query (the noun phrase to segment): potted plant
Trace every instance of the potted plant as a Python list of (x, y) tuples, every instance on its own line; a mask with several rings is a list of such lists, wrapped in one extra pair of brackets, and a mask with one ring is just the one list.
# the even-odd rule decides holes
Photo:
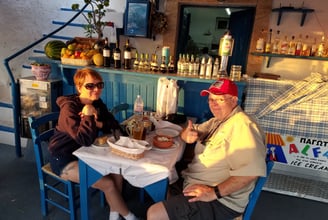
[(47, 80), (51, 72), (51, 65), (46, 63), (40, 63), (34, 62), (30, 64), (31, 68), (31, 70), (33, 74), (37, 80)]
[[(109, 5), (110, 0), (84, 0), (85, 3), (90, 5), (91, 9), (91, 10), (86, 13), (82, 13), (83, 16), (87, 22), (87, 23), (84, 28), (86, 31), (86, 36), (92, 39), (93, 35), (93, 34), (97, 34), (97, 36), (98, 40), (102, 39), (103, 35), (103, 30), (105, 26), (113, 26), (113, 22), (109, 22), (103, 21), (103, 19), (106, 14), (106, 9)], [(79, 4), (76, 3), (71, 6), (72, 10), (79, 10)]]

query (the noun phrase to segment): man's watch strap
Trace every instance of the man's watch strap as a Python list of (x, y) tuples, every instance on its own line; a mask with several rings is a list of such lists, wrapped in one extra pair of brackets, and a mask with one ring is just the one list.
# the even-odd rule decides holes
[(223, 198), (222, 197), (222, 195), (221, 194), (218, 186), (215, 186), (214, 189), (215, 193), (217, 197), (217, 199)]

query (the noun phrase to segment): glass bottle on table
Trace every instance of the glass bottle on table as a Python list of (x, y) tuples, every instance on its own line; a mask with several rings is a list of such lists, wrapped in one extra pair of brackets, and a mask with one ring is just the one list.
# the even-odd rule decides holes
[(103, 49), (102, 51), (103, 53), (103, 66), (106, 67), (110, 67), (110, 49), (108, 39), (106, 36)]
[(116, 41), (116, 46), (113, 52), (114, 68), (118, 69), (121, 68), (121, 51), (119, 47), (119, 43), (117, 42)]

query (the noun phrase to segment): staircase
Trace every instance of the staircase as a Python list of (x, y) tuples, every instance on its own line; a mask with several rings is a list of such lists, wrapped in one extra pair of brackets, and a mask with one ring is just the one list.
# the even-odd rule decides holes
[[(79, 12), (77, 12), (67, 8), (60, 8), (61, 11), (67, 13), (71, 13), (74, 15), (67, 22), (59, 21), (53, 21), (52, 24), (58, 26), (59, 24), (59, 27), (51, 33), (45, 34), (40, 39), (25, 47), (8, 57), (3, 60), (3, 62), (9, 76), (10, 82), (10, 86), (11, 96), (8, 101), (7, 98), (0, 98), (0, 132), (2, 132), (14, 134), (14, 141), (15, 147), (16, 157), (22, 157), (21, 145), (20, 117), (21, 118), (19, 83), (18, 80), (14, 75), (10, 67), (9, 62), (18, 57), (24, 53), (30, 50), (37, 54), (44, 54), (43, 50), (38, 48), (43, 41), (51, 39), (60, 39), (64, 41), (74, 38), (72, 36), (83, 35), (83, 28), (80, 28), (85, 24), (79, 23), (73, 23), (74, 20), (78, 18), (81, 13), (88, 12), (87, 8), (88, 4), (84, 5)], [(76, 28), (73, 32), (71, 28), (66, 29), (64, 30), (68, 30), (62, 35), (55, 35), (66, 27)], [(12, 121), (8, 121), (7, 114), (2, 114), (5, 112), (12, 113)], [(30, 66), (27, 64), (23, 64), (22, 68), (26, 69), (30, 69)]]

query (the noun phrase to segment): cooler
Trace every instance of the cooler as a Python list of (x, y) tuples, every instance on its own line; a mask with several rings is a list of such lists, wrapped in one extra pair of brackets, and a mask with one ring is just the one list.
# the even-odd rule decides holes
[(36, 80), (34, 76), (19, 79), (20, 87), (21, 111), (20, 123), (21, 131), (21, 136), (24, 137), (31, 138), (31, 136), (27, 118), (30, 116), (39, 116), (45, 113), (51, 112), (59, 110), (56, 102), (56, 98), (62, 95), (62, 86), (63, 84), (61, 79), (50, 79), (42, 81), (40, 80)]

